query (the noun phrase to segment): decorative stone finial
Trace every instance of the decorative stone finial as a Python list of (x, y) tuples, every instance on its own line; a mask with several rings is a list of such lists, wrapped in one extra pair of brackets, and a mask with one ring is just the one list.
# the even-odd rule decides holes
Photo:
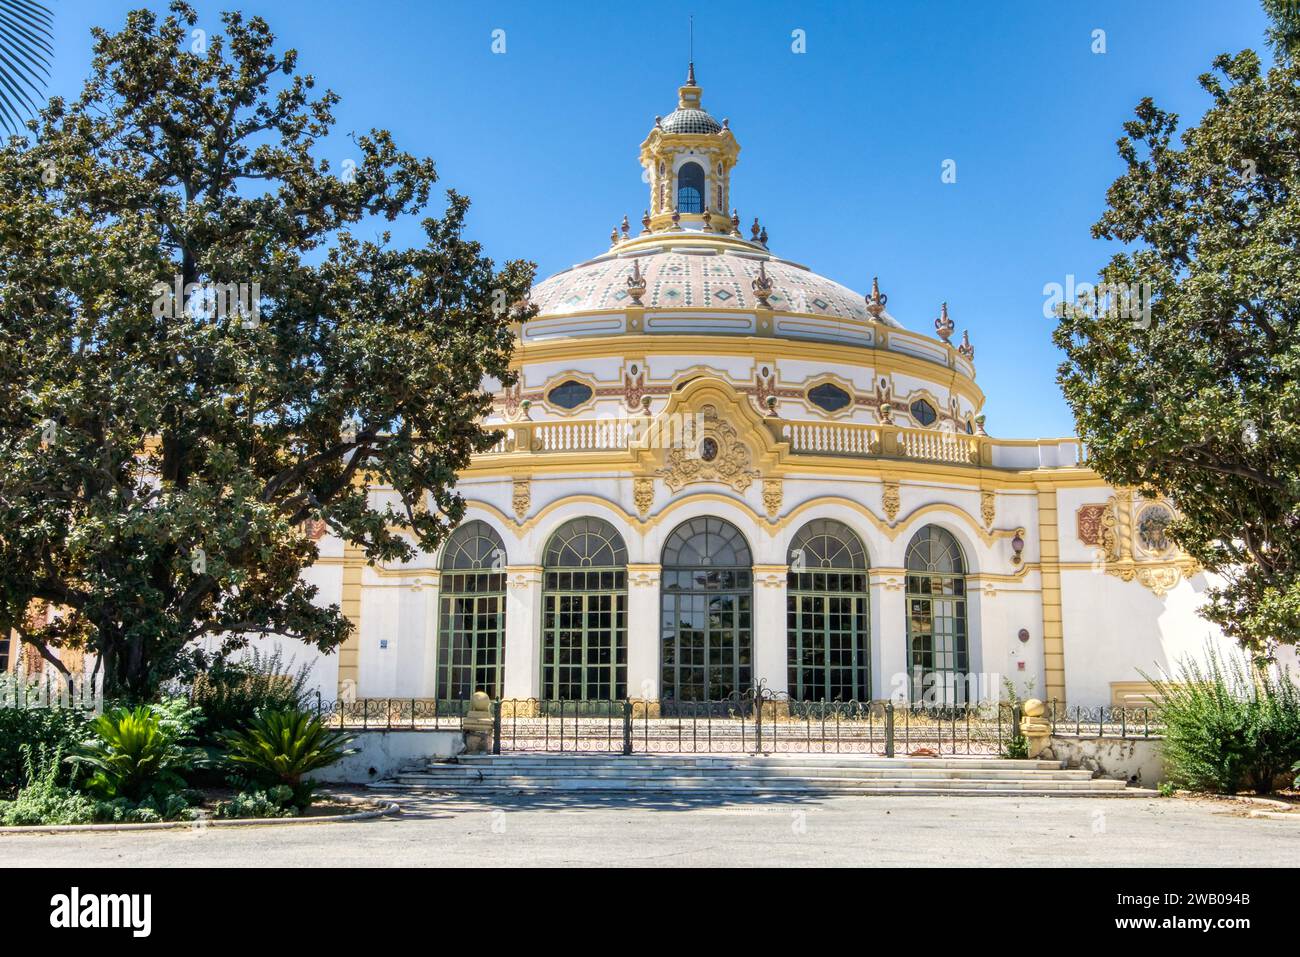
[(958, 352), (969, 361), (973, 361), (975, 356), (975, 350), (969, 339), (968, 330), (963, 330), (963, 334), (961, 343), (958, 347)]
[(650, 232), (650, 227), (651, 221), (648, 209), (646, 209), (643, 214), (641, 221), (643, 227), (642, 234), (646, 234)]
[(768, 234), (765, 227), (763, 227), (760, 234), (759, 239), (759, 243), (765, 248), (767, 248), (768, 242)]
[(674, 205), (671, 218), (673, 230), (681, 230), (680, 220), (681, 218), (679, 210)]
[(755, 217), (751, 229), (751, 242), (757, 243), (759, 239), (760, 227), (759, 221), (757, 217)]
[(982, 414), (975, 416), (976, 434), (983, 436), (988, 434), (985, 427), (986, 423), (986, 416)]
[(634, 259), (632, 273), (626, 280), (628, 292), (634, 304), (639, 306), (643, 305), (642, 299), (647, 289), (647, 283), (639, 267), (639, 259)]
[(878, 320), (880, 316), (884, 311), (887, 301), (888, 296), (881, 293), (877, 277), (873, 277), (870, 296), (866, 297), (867, 306), (867, 310), (874, 320)]
[(891, 403), (887, 402), (882, 402), (878, 408), (879, 417), (882, 424), (889, 425), (893, 423), (893, 408)]
[(471, 696), (468, 710), (462, 719), (462, 731), (464, 735), (465, 753), (487, 753), (492, 747), (495, 722), (490, 698), (484, 691), (475, 691)]
[(624, 214), (620, 228), (623, 240), (627, 240), (630, 235), (630, 224), (627, 216)]
[(949, 343), (952, 334), (955, 328), (955, 324), (948, 315), (948, 311), (947, 302), (942, 303), (940, 316), (933, 322), (938, 335), (945, 343)]
[(767, 275), (765, 269), (765, 261), (760, 261), (759, 275), (751, 283), (753, 291), (761, 307), (767, 308), (769, 299), (772, 294), (773, 286), (772, 280)]
[(691, 86), (695, 86), (697, 85), (695, 76), (693, 60), (688, 65), (688, 70), (687, 85)]
[(704, 229), (707, 231), (711, 228), (711, 212), (706, 208), (702, 215)]
[(616, 227), (611, 230), (610, 239), (611, 245), (617, 245), (619, 240), (618, 228)]
[(654, 122), (655, 128), (662, 128), (662, 117), (657, 115), (656, 116)]
[(731, 217), (731, 236), (739, 238), (741, 237), (740, 226), (740, 218), (737, 210), (734, 209)]

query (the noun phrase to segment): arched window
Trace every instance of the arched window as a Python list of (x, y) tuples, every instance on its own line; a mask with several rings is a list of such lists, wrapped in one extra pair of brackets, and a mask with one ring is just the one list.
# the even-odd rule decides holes
[(569, 520), (551, 536), (544, 554), (542, 668), (542, 695), (544, 700), (608, 701), (627, 697), (627, 552), (623, 539), (608, 522), (594, 517)]
[(502, 696), (505, 630), (505, 549), (498, 534), (483, 521), (471, 520), (460, 525), (451, 533), (442, 553), (439, 598), (440, 607), (437, 664), (437, 697), (442, 700), (466, 700), (476, 691), (482, 690), (495, 699)]
[(749, 690), (753, 683), (752, 580), (752, 552), (736, 526), (715, 517), (702, 517), (685, 522), (674, 530), (664, 546), (661, 601), (662, 677), (661, 697), (666, 700), (691, 701), (718, 701)]
[(678, 170), (677, 179), (678, 183), (677, 210), (682, 213), (702, 213), (705, 193), (705, 172), (698, 163), (687, 162)]
[(821, 518), (804, 525), (792, 540), (788, 555), (787, 628), (788, 691), (794, 699), (806, 701), (866, 701), (870, 699), (869, 607), (866, 552), (859, 537), (843, 523)]
[(908, 607), (908, 651), (911, 674), (911, 696), (913, 703), (950, 705), (967, 703), (966, 675), (969, 669), (966, 601), (965, 562), (960, 546), (950, 532), (930, 524), (919, 531), (909, 545), (906, 555), (906, 599)]

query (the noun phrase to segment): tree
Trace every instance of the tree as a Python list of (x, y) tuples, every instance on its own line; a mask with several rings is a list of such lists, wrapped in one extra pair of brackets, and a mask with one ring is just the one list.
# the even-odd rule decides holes
[(1054, 338), (1067, 355), (1059, 376), (1096, 470), (1108, 481), (1170, 498), (1181, 514), (1168, 529), (1174, 541), (1222, 582), (1211, 589), (1201, 613), (1256, 653), (1300, 640), (1300, 253), (1300, 71), (1293, 56), (1296, 19), (1291, 9), (1270, 34), (1278, 61), (1266, 71), (1253, 51), (1215, 58), (1214, 71), (1199, 78), (1213, 102), (1207, 113), (1173, 142), (1180, 120), (1145, 98), (1117, 144), (1127, 171), (1108, 189), (1108, 205), (1092, 235), (1126, 244), (1101, 273), (1103, 288), (1127, 290), (1151, 306), (1147, 316), (1115, 308), (1116, 297), (1097, 297), (1064, 310)]
[[(424, 211), (436, 176), (432, 161), (398, 151), (387, 130), (354, 137), (355, 163), (338, 176), (311, 149), (334, 125), (332, 91), (312, 100), (313, 78), (297, 72), (297, 52), (277, 53), (266, 22), (224, 13), (224, 34), (195, 40), (196, 13), (177, 1), (164, 20), (145, 10), (131, 12), (121, 33), (95, 30), (93, 72), (75, 103), (52, 98), (27, 139), (11, 138), (0, 154), (0, 628), (12, 628), (58, 668), (54, 649), (81, 646), (96, 653), (110, 691), (144, 697), (185, 667), (206, 665), (195, 640), (219, 635), (218, 658), (260, 633), (295, 637), (327, 651), (344, 641), (350, 625), (337, 606), (321, 607), (300, 574), (319, 554), (303, 523), (321, 522), (372, 560), (395, 561), (436, 546), (464, 512), (455, 475), (495, 439), (479, 425), (490, 404), (484, 378), (511, 383), (512, 323), (524, 318), (533, 265), (512, 260), (499, 271), (461, 231), (469, 202), (450, 191), (445, 215), (422, 218), (425, 243), (396, 249), (387, 232), (362, 240), (349, 229), (373, 217), (392, 221)], [(27, 619), (34, 601), (60, 609), (52, 624)], [(370, 481), (397, 490), (383, 499), (366, 494)]]

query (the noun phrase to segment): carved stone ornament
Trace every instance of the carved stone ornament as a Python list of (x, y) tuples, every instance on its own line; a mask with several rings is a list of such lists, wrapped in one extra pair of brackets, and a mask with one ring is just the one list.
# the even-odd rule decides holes
[(1163, 597), (1183, 579), (1193, 576), (1200, 570), (1197, 562), (1179, 550), (1165, 537), (1164, 527), (1174, 514), (1168, 503), (1147, 501), (1130, 489), (1120, 489), (1103, 505), (1085, 505), (1079, 511), (1077, 519), (1080, 541), (1098, 546), (1094, 568), (1127, 582), (1135, 581), (1149, 589), (1158, 597)]
[(896, 520), (899, 513), (901, 504), (899, 484), (895, 482), (886, 482), (883, 487), (882, 504), (888, 521), (892, 523)]
[(654, 479), (647, 477), (634, 478), (633, 496), (635, 507), (643, 519), (652, 507), (654, 499)]
[(986, 528), (991, 529), (994, 523), (996, 516), (996, 495), (993, 491), (983, 490), (981, 493), (981, 517)]
[(752, 467), (752, 455), (731, 424), (719, 418), (716, 407), (706, 404), (700, 411), (703, 419), (702, 439), (696, 444), (687, 448), (673, 448), (666, 454), (664, 467), (657, 470), (656, 474), (662, 477), (670, 490), (676, 492), (687, 484), (699, 482), (718, 482), (729, 486), (737, 491), (745, 491), (760, 472)]
[(531, 506), (531, 489), (529, 479), (514, 478), (512, 488), (512, 508), (517, 518), (521, 523), (525, 518)]
[(763, 503), (769, 518), (776, 519), (781, 509), (783, 498), (783, 488), (782, 481), (777, 477), (763, 480)]

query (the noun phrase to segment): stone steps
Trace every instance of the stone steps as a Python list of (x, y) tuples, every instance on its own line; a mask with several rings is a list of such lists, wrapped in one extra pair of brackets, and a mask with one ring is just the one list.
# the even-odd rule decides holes
[(963, 794), (1145, 796), (1152, 792), (1126, 788), (1125, 781), (1092, 778), (1090, 771), (1064, 768), (1059, 762), (996, 758), (890, 758), (848, 755), (686, 755), (514, 754), (463, 756), (454, 763), (428, 763), (401, 771), (394, 779), (372, 785), (386, 789), (462, 793), (662, 793), (776, 795), (823, 794)]

